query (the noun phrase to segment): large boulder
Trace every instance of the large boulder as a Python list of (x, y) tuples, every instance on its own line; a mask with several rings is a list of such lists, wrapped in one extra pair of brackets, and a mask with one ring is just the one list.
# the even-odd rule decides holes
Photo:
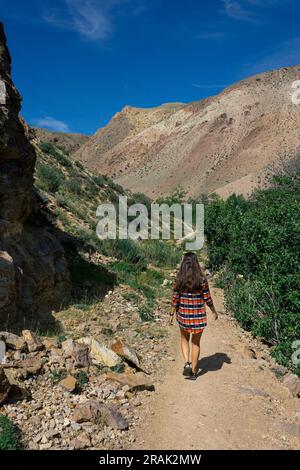
[(133, 348), (132, 348), (122, 341), (118, 340), (112, 344), (111, 349), (122, 358), (124, 358), (129, 364), (133, 365), (138, 368), (139, 368), (139, 359), (136, 353)]
[(92, 337), (86, 337), (78, 339), (78, 343), (89, 345), (89, 354), (94, 364), (103, 365), (110, 367), (113, 367), (120, 363), (120, 358), (115, 352), (103, 345), (102, 345)]

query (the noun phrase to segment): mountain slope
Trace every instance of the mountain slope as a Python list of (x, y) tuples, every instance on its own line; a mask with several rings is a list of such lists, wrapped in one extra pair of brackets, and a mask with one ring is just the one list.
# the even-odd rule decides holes
[(82, 145), (88, 141), (89, 136), (83, 134), (58, 132), (49, 130), (42, 128), (31, 128), (37, 140), (41, 142), (46, 141), (64, 149), (68, 153), (72, 153), (77, 151)]
[(74, 154), (74, 158), (81, 160), (91, 169), (100, 171), (116, 179), (122, 185), (134, 191), (142, 191), (151, 196), (166, 195), (180, 185), (192, 196), (216, 191), (225, 196), (234, 191), (246, 194), (256, 187), (263, 184), (266, 177), (281, 168), (296, 156), (300, 142), (298, 131), (300, 124), (299, 107), (292, 103), (291, 97), (293, 81), (299, 78), (300, 65), (264, 73), (244, 80), (224, 90), (220, 95), (188, 104), (169, 104), (150, 109), (142, 109), (127, 107), (113, 117), (109, 124), (99, 131)]

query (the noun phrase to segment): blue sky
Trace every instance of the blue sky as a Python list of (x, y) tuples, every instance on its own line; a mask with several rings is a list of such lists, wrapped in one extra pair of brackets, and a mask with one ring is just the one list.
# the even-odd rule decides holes
[(23, 97), (22, 114), (29, 123), (64, 131), (93, 133), (126, 105), (145, 107), (155, 106), (167, 102), (188, 102), (219, 93), (224, 87), (249, 75), (274, 68), (300, 63), (300, 0), (50, 0), (0, 0), (1, 19), (4, 23), (13, 62), (13, 78)]

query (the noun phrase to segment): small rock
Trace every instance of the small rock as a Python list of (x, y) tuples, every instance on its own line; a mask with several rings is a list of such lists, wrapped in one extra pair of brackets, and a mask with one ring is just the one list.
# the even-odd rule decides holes
[(128, 429), (128, 424), (121, 414), (112, 406), (108, 406), (95, 400), (88, 400), (85, 402), (77, 405), (71, 418), (74, 422), (81, 423), (91, 421), (95, 421), (95, 419), (102, 419), (105, 424), (115, 429), (123, 430)]
[(56, 437), (60, 437), (60, 435), (61, 435), (59, 430), (55, 429), (54, 429), (50, 431), (45, 432), (47, 433), (46, 434), (47, 439), (52, 439)]
[(40, 372), (42, 368), (42, 364), (41, 360), (34, 358), (29, 358), (22, 360), (18, 361), (13, 364), (13, 367), (21, 368), (30, 374), (36, 374)]
[(246, 345), (242, 345), (240, 349), (240, 351), (243, 355), (243, 356), (247, 357), (251, 359), (255, 359), (257, 358), (256, 353), (253, 349)]
[(48, 443), (48, 440), (46, 436), (47, 435), (43, 435), (41, 439), (41, 443), (44, 444)]
[(154, 391), (155, 389), (154, 384), (150, 380), (148, 376), (142, 372), (138, 372), (134, 374), (117, 373), (109, 372), (105, 376), (108, 380), (112, 380), (124, 386), (127, 385), (128, 388), (127, 391), (140, 391), (145, 390)]
[(89, 346), (85, 344), (75, 344), (74, 346), (73, 353), (75, 361), (75, 367), (81, 368), (85, 368), (89, 367)]
[(296, 397), (300, 396), (300, 380), (296, 374), (292, 374), (290, 373), (286, 375), (283, 380), (283, 384), (287, 387), (292, 395), (292, 396)]
[(21, 350), (25, 349), (26, 344), (24, 340), (24, 339), (19, 336), (12, 333), (4, 332), (0, 332), (0, 339), (4, 341), (6, 344), (8, 348), (16, 350)]
[(61, 344), (58, 339), (54, 338), (43, 338), (42, 342), (46, 350), (48, 351), (52, 349), (57, 349), (61, 348)]
[(63, 427), (65, 428), (69, 426), (70, 426), (70, 420), (67, 418), (65, 418), (63, 423)]
[(67, 377), (59, 382), (59, 385), (63, 388), (71, 393), (75, 392), (75, 391), (77, 387), (77, 383), (76, 379), (72, 376), (67, 376)]
[(29, 397), (29, 393), (18, 381), (11, 370), (7, 369), (0, 369), (0, 404), (6, 399), (15, 400), (20, 400)]
[(91, 441), (89, 436), (87, 432), (84, 431), (80, 433), (74, 441), (74, 448), (78, 450), (81, 449), (83, 449), (91, 446)]
[(41, 418), (38, 416), (34, 416), (29, 419), (31, 420), (29, 420), (31, 425), (37, 428), (41, 425)]
[(43, 407), (42, 403), (38, 402), (32, 405), (32, 407), (33, 411), (37, 411), (42, 409)]
[(4, 341), (0, 340), (0, 364), (3, 364), (5, 362), (6, 356), (6, 345)]
[(73, 357), (74, 352), (74, 348), (75, 344), (73, 340), (71, 339), (67, 339), (61, 343), (62, 350), (64, 351), (66, 357)]
[(258, 365), (263, 368), (264, 368), (268, 367), (268, 363), (265, 359), (259, 358), (257, 362), (258, 362)]
[(60, 349), (51, 349), (49, 359), (52, 364), (62, 364), (64, 363), (64, 359), (62, 350)]
[(52, 446), (52, 442), (47, 442), (49, 443), (41, 444), (39, 445), (39, 449), (42, 450), (47, 450), (51, 448)]
[(0, 369), (0, 404), (6, 399), (9, 393), (11, 386), (7, 377), (3, 369)]
[(33, 352), (38, 351), (44, 348), (44, 346), (41, 341), (39, 337), (33, 332), (29, 330), (23, 330), (22, 333), (22, 335), (24, 339), (26, 342), (28, 349), (29, 352)]

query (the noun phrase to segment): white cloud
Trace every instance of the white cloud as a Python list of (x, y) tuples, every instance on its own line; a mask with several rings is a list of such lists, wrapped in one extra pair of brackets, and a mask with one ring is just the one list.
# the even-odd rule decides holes
[(63, 132), (70, 132), (68, 125), (64, 122), (60, 120), (55, 119), (49, 116), (48, 116), (41, 118), (35, 118), (30, 120), (31, 124), (37, 127), (40, 127), (49, 129), (54, 131)]
[(231, 18), (236, 20), (248, 22), (256, 24), (262, 24), (263, 20), (260, 9), (268, 8), (272, 6), (277, 6), (284, 1), (282, 0), (220, 0), (223, 4), (223, 8), (221, 12)]
[(64, 0), (60, 9), (49, 11), (44, 15), (44, 20), (50, 24), (56, 27), (76, 32), (82, 37), (87, 40), (94, 42), (102, 43), (111, 38), (115, 26), (114, 22), (116, 14), (116, 6), (124, 7), (131, 3), (131, 14), (137, 16), (145, 10), (146, 6), (143, 0)]
[(255, 17), (254, 13), (244, 6), (240, 1), (234, 0), (222, 0), (224, 7), (223, 12), (229, 17), (238, 20), (250, 22), (256, 21), (256, 17)]
[(93, 0), (64, 0), (65, 8), (63, 10), (47, 13), (44, 17), (45, 21), (57, 27), (77, 32), (84, 38), (96, 42), (106, 41), (111, 35), (113, 28), (112, 20), (110, 14), (111, 9), (120, 1), (118, 0), (102, 1), (101, 2)]

